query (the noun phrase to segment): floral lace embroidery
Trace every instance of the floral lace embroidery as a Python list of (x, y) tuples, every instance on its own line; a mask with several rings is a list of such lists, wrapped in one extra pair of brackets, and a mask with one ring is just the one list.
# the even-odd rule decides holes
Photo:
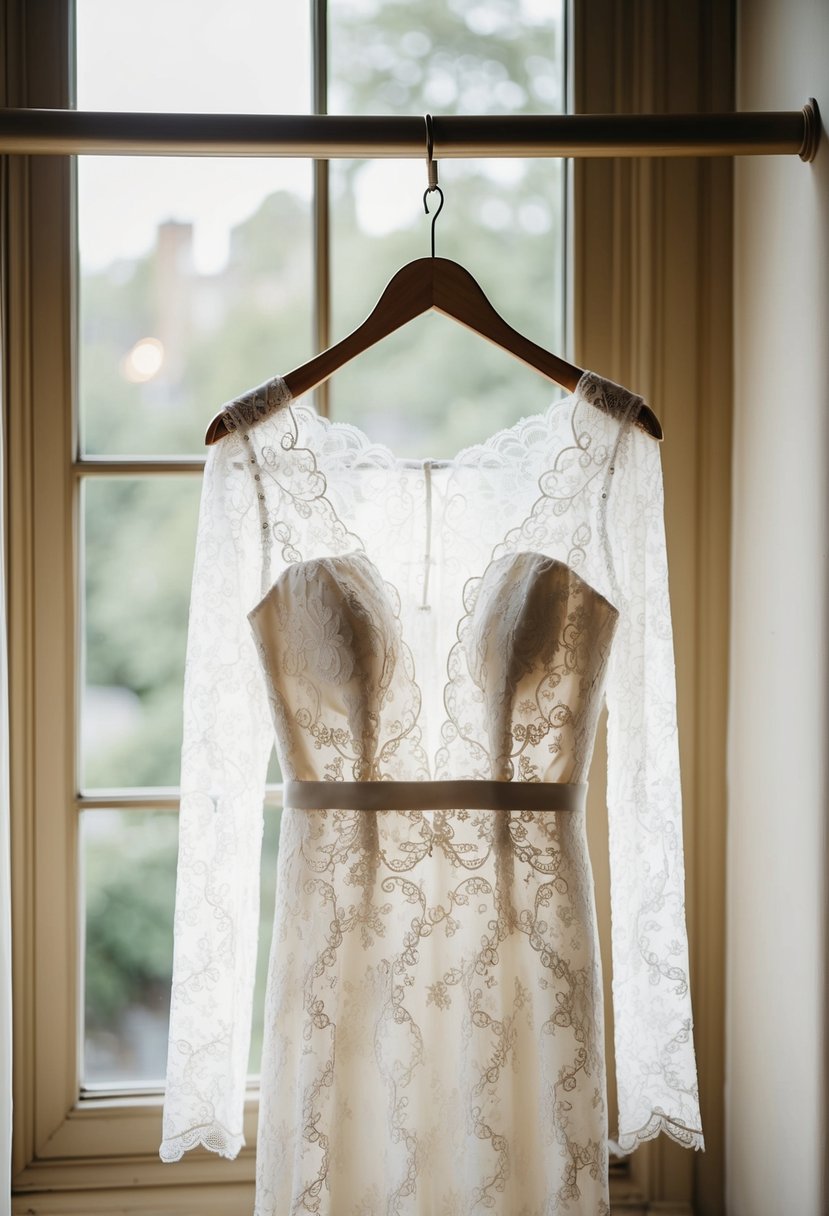
[[(431, 618), (420, 615), (424, 518), (423, 476), (354, 428), (327, 422), (290, 398), (277, 378), (228, 407), (231, 435), (209, 453), (201, 511), (189, 639), (173, 1004), (163, 1155), (172, 1160), (196, 1142), (233, 1154), (239, 1147), (253, 979), (262, 782), (275, 731), (285, 772), (331, 780), (498, 776), (517, 781), (581, 779), (589, 764), (603, 689), (609, 704), (609, 799), (613, 880), (615, 1006), (621, 1151), (662, 1130), (682, 1142), (701, 1147), (688, 989), (672, 657), (658, 449), (634, 424), (642, 399), (587, 372), (575, 394), (432, 470), (429, 527), (434, 526)], [(499, 1209), (554, 1212), (605, 1211), (607, 1162), (599, 969), (583, 814), (454, 812), (283, 812), (277, 916), (272, 947), (257, 1175), (257, 1213), (327, 1210), (329, 1187), (345, 1188), (338, 1212), (411, 1211), (428, 1176), (446, 1178), (445, 1211)], [(358, 1182), (348, 1164), (366, 1141), (380, 1146), (384, 1183)], [(508, 1113), (515, 1079), (538, 1099), (524, 1120)], [(457, 1179), (450, 1160), (469, 1161), (469, 1178)]]

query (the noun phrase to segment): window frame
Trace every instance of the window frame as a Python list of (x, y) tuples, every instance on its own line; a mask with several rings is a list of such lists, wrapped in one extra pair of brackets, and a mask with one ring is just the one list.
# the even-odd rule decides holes
[[(159, 1095), (78, 1097), (75, 1069), (80, 912), (77, 896), (78, 801), (67, 804), (75, 773), (75, 657), (79, 650), (79, 595), (73, 565), (80, 528), (76, 512), (77, 442), (71, 411), (55, 411), (54, 403), (68, 401), (75, 381), (76, 300), (74, 159), (14, 156), (7, 160), (4, 299), (7, 348), (3, 388), (7, 443), (14, 994), (14, 1212), (49, 1213), (129, 1211), (226, 1213), (250, 1210), (255, 1162), (256, 1094), (250, 1090), (244, 1119), (247, 1146), (233, 1163), (194, 1151), (171, 1169), (159, 1160), (160, 1100)], [(676, 445), (677, 477), (666, 477), (668, 535), (697, 547), (672, 567), (672, 583), (689, 593), (673, 606), (692, 639), (677, 655), (685, 801), (689, 917), (700, 1073), (715, 1090), (722, 1079), (721, 1014), (722, 895), (718, 868), (724, 855), (724, 703), (719, 674), (695, 673), (698, 652), (724, 654), (723, 629), (704, 622), (727, 596), (728, 415), (713, 395), (688, 422), (675, 417), (679, 435), (706, 426), (706, 466), (691, 469), (682, 443)], [(643, 256), (626, 237), (655, 216), (670, 228), (677, 205), (658, 173), (582, 163), (570, 180), (572, 321), (581, 360), (642, 388), (666, 389), (666, 334), (652, 356), (637, 348), (635, 332), (647, 332), (660, 287), (638, 279)], [(2, 11), (9, 54), (1, 70), (5, 105), (62, 108), (71, 96), (74, 25), (72, 0), (5, 0)], [(613, 1202), (675, 1201), (677, 1212), (689, 1212), (692, 1191), (715, 1195), (721, 1185), (721, 1131), (710, 1123), (721, 1100), (717, 1093), (703, 1119), (714, 1168), (708, 1175), (661, 1137), (611, 1175)], [(613, 109), (594, 103), (606, 83), (596, 75), (597, 61), (619, 64), (630, 48), (613, 23), (621, 20), (614, 0), (591, 0), (576, 10), (570, 33), (576, 109)], [(708, 338), (689, 337), (683, 353), (706, 349), (708, 386), (728, 382), (731, 346), (724, 329), (711, 336), (725, 305), (713, 277), (728, 247), (719, 237), (731, 186), (716, 179), (710, 199), (692, 196), (687, 204), (709, 218), (709, 231), (693, 237), (707, 258), (694, 298), (719, 301)], [(592, 313), (577, 287), (600, 265), (614, 266), (604, 308)], [(327, 207), (315, 206), (315, 282), (327, 283)], [(644, 32), (654, 64), (637, 69), (657, 79), (660, 48), (673, 30), (667, 17), (664, 28)], [(328, 292), (319, 289), (315, 338), (328, 342)], [(721, 49), (730, 37), (712, 17), (706, 38)], [(324, 73), (314, 84), (315, 106), (322, 106)], [(622, 312), (633, 319), (621, 333), (611, 319)], [(706, 570), (707, 579), (685, 582), (687, 569)], [(315, 185), (326, 182), (327, 164), (317, 161)], [(715, 55), (706, 69), (714, 79), (723, 61)], [(681, 527), (671, 520), (687, 517), (690, 502), (694, 521)], [(692, 79), (699, 66), (688, 56), (687, 76)], [(659, 109), (659, 99), (643, 102), (638, 107)], [(317, 22), (326, 0), (315, 0)], [(170, 470), (189, 462), (162, 462)], [(711, 852), (713, 868), (700, 864)]]
[[(248, 1085), (244, 1125), (246, 1146), (232, 1164), (207, 1153), (191, 1153), (171, 1171), (158, 1157), (163, 1091), (83, 1091), (78, 1074), (85, 1032), (77, 1001), (82, 982), (83, 893), (79, 881), (80, 812), (118, 808), (178, 810), (176, 791), (85, 793), (80, 789), (77, 741), (81, 717), (82, 589), (78, 584), (82, 531), (80, 483), (84, 478), (117, 474), (202, 474), (204, 457), (86, 457), (81, 450), (76, 394), (79, 268), (77, 258), (77, 157), (14, 157), (10, 181), (10, 247), (26, 251), (10, 270), (9, 350), (29, 350), (28, 368), (13, 359), (8, 388), (11, 585), (21, 591), (9, 604), (12, 669), (14, 807), (29, 807), (25, 828), (16, 834), (13, 903), (16, 939), (15, 1026), (31, 1026), (31, 1032), (16, 1035), (16, 1130), (14, 1171), (17, 1191), (77, 1187), (75, 1179), (89, 1173), (116, 1186), (140, 1165), (142, 1184), (175, 1193), (207, 1179), (220, 1190), (217, 1211), (249, 1194), (254, 1170), (259, 1088)], [(23, 0), (9, 0), (5, 14), (14, 21), (29, 72), (21, 105), (61, 108), (74, 106), (74, 6), (71, 0), (50, 0), (39, 15), (26, 10)], [(315, 161), (311, 210), (314, 292), (313, 336), (317, 349), (330, 343), (331, 272), (327, 161)], [(312, 113), (326, 113), (327, 75), (326, 0), (312, 0)], [(326, 383), (316, 391), (317, 409), (329, 412)], [(73, 402), (56, 427), (52, 402)], [(281, 787), (268, 787), (267, 804), (281, 806)], [(90, 1161), (110, 1158), (113, 1164), (92, 1166)]]
[[(173, 1171), (159, 1159), (162, 1091), (124, 1093), (78, 1092), (83, 1026), (79, 1013), (83, 919), (78, 863), (80, 811), (103, 806), (178, 810), (175, 791), (107, 796), (80, 793), (76, 749), (80, 716), (81, 596), (76, 567), (81, 532), (79, 479), (112, 473), (201, 475), (204, 458), (98, 459), (80, 455), (77, 410), (53, 408), (75, 398), (77, 346), (76, 157), (13, 157), (8, 160), (6, 254), (5, 312), (7, 347), (4, 399), (7, 445), (12, 853), (14, 1072), (13, 1187), (16, 1194), (56, 1191), (63, 1197), (38, 1194), (37, 1211), (67, 1210), (67, 1194), (86, 1187), (78, 1211), (110, 1211), (114, 1191), (135, 1187), (136, 1173), (164, 1210), (192, 1211), (193, 1187), (210, 1183), (200, 1201), (202, 1212), (244, 1210), (253, 1190), (258, 1092), (251, 1084), (245, 1101), (245, 1147), (234, 1162), (194, 1152)], [(2, 11), (9, 46), (19, 47), (20, 76), (3, 79), (5, 104), (50, 108), (73, 105), (74, 5), (68, 0), (27, 7), (24, 0), (9, 0)], [(267, 803), (280, 805), (279, 790), (269, 788)]]

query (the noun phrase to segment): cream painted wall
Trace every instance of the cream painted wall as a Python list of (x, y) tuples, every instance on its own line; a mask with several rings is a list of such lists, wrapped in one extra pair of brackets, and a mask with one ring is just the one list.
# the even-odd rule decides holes
[[(726, 1128), (727, 1209), (729, 1216), (819, 1216), (826, 1211), (826, 1126), (827, 768), (825, 756), (829, 719), (829, 665), (827, 661), (829, 508), (829, 148), (825, 134), (817, 159), (808, 166), (793, 158), (741, 158), (735, 172), (735, 366), (729, 768)], [(829, 3), (825, 0), (743, 0), (738, 7), (737, 110), (796, 109), (812, 94), (829, 118)]]

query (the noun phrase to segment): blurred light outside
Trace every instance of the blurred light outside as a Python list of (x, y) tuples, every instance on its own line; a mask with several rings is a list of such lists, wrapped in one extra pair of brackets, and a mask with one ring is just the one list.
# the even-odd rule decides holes
[(164, 358), (164, 347), (161, 341), (156, 338), (148, 337), (138, 341), (127, 354), (122, 365), (123, 373), (128, 380), (138, 383), (150, 380), (160, 371)]

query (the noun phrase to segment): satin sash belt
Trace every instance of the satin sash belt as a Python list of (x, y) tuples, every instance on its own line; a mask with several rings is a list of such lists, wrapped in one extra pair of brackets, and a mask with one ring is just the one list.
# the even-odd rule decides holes
[(490, 780), (370, 781), (358, 782), (290, 780), (284, 786), (284, 806), (302, 809), (419, 810), (474, 809), (548, 811), (570, 811), (583, 809), (586, 799), (587, 783), (522, 782)]

